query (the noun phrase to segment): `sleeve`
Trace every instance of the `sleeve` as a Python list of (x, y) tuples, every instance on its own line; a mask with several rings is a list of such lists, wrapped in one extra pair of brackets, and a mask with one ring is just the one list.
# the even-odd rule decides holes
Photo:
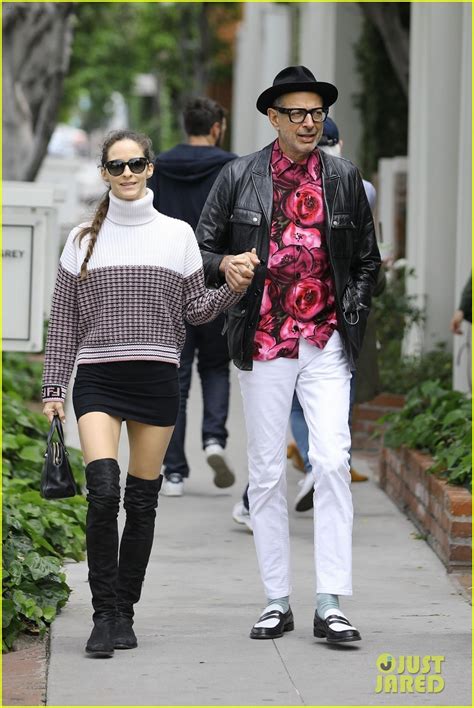
[(220, 313), (239, 301), (243, 297), (243, 293), (235, 293), (225, 284), (214, 290), (206, 290), (202, 257), (194, 234), (191, 227), (186, 249), (184, 272), (183, 297), (183, 316), (191, 325), (199, 325), (215, 319)]
[(375, 188), (372, 183), (368, 181), (363, 179), (363, 183), (365, 192), (369, 203), (369, 205), (373, 213), (375, 211), (376, 199), (376, 192)]
[(69, 236), (61, 256), (53, 296), (46, 343), (42, 393), (43, 402), (52, 401), (64, 401), (75, 361), (78, 344), (78, 318), (76, 256), (73, 242), (75, 230)]
[(472, 322), (472, 274), (471, 274), (465, 285), (461, 295), (461, 298), (459, 308), (464, 314), (464, 319), (469, 322)]
[(354, 169), (357, 228), (358, 234), (358, 247), (351, 263), (351, 273), (356, 289), (359, 304), (368, 308), (371, 302), (372, 295), (377, 283), (377, 278), (381, 263), (381, 259), (376, 239), (375, 231), (372, 214), (361, 177), (358, 170)]
[(232, 205), (232, 169), (233, 161), (229, 161), (222, 169), (209, 193), (196, 228), (196, 237), (201, 250), (206, 284), (217, 287), (224, 282), (224, 276), (219, 270), (220, 263), (224, 255), (228, 254), (230, 233), (229, 228)]

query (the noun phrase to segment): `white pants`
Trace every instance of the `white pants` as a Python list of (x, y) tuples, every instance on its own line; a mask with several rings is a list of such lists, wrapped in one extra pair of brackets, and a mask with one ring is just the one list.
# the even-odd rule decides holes
[(349, 453), (351, 442), (348, 421), (351, 376), (339, 333), (335, 331), (323, 350), (300, 338), (298, 359), (279, 358), (271, 361), (254, 361), (252, 371), (239, 370), (238, 375), (242, 395), (248, 442), (249, 500), (254, 539), (260, 571), (267, 598), (274, 599), (291, 594), (289, 533), (286, 477), (286, 432), (295, 388), (309, 429), (309, 457), (315, 481), (314, 504), (314, 544), (317, 593), (352, 595), (352, 532), (353, 510), (350, 483)]

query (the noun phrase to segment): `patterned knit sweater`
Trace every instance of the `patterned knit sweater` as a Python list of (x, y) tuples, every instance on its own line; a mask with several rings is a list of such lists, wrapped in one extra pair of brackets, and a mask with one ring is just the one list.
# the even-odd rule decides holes
[(226, 284), (216, 290), (206, 290), (201, 255), (192, 228), (185, 222), (165, 216), (153, 208), (153, 192), (148, 189), (145, 197), (135, 201), (120, 200), (110, 192), (109, 210), (99, 233), (88, 267), (87, 279), (81, 281), (79, 275), (86, 252), (89, 236), (84, 237), (80, 246), (76, 237), (81, 227), (76, 227), (69, 235), (61, 256), (53, 298), (46, 346), (43, 379), (43, 401), (64, 401), (76, 357), (78, 364), (135, 360), (155, 360), (178, 364), (185, 338), (184, 319), (195, 325), (208, 322), (243, 297), (231, 291)]

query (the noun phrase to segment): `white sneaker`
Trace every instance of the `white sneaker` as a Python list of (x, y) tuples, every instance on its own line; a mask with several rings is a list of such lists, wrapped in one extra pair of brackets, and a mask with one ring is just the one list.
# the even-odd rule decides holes
[(175, 497), (182, 496), (184, 492), (184, 483), (183, 478), (181, 474), (176, 472), (172, 472), (169, 476), (164, 478), (162, 487), (161, 492), (164, 496)]
[(205, 447), (205, 453), (207, 462), (214, 472), (214, 484), (220, 488), (226, 488), (232, 486), (235, 481), (235, 475), (229, 466), (225, 457), (224, 449), (217, 443), (211, 443)]
[(296, 511), (301, 512), (306, 511), (313, 508), (313, 501), (314, 481), (313, 474), (310, 472), (305, 474), (304, 479), (300, 483), (300, 490), (295, 499), (295, 505), (294, 507)]
[(249, 512), (241, 500), (234, 505), (232, 513), (232, 517), (235, 522), (242, 525), (245, 525), (250, 532), (253, 532), (252, 524)]

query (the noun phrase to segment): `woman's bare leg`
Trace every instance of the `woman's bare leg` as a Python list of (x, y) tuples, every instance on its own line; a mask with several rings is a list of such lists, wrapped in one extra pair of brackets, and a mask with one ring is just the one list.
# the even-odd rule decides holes
[(174, 426), (164, 427), (143, 424), (135, 421), (127, 421), (127, 425), (130, 448), (130, 456), (128, 473), (132, 476), (147, 480), (157, 479), (160, 474), (164, 456), (172, 435)]
[(90, 412), (80, 417), (78, 421), (79, 434), (85, 465), (89, 464), (91, 461), (106, 458), (111, 458), (117, 460), (121, 428), (121, 419), (102, 412)]

